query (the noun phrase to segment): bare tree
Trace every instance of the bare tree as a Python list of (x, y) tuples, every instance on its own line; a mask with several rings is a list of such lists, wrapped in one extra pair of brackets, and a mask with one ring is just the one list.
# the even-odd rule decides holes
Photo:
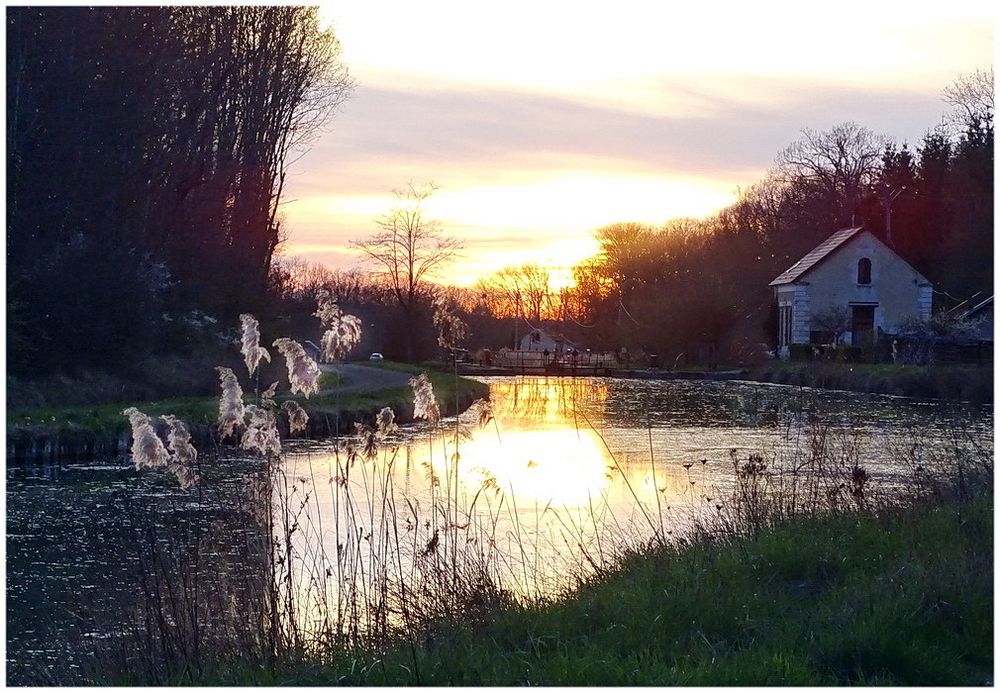
[(811, 322), (811, 326), (813, 330), (829, 333), (831, 339), (831, 343), (835, 345), (839, 344), (841, 337), (851, 328), (851, 313), (845, 308), (832, 306), (818, 312), (812, 316)]
[(802, 131), (802, 138), (785, 149), (777, 157), (778, 175), (786, 182), (804, 184), (824, 197), (836, 209), (837, 223), (846, 223), (853, 215), (864, 193), (876, 177), (887, 138), (849, 120), (825, 132), (819, 133), (807, 128)]
[(505, 267), (477, 284), (477, 289), (482, 303), (487, 306), (496, 317), (521, 317), (537, 323), (544, 318), (551, 317), (557, 300), (549, 286), (550, 276), (549, 271), (536, 263), (525, 263)]
[(963, 130), (974, 125), (988, 126), (992, 124), (994, 112), (994, 72), (992, 66), (985, 69), (978, 69), (970, 74), (962, 75), (953, 83), (944, 89), (942, 93), (943, 100), (956, 110), (945, 118), (954, 129)]
[(395, 206), (376, 220), (377, 231), (366, 239), (353, 242), (353, 246), (361, 250), (384, 278), (402, 311), (407, 329), (407, 356), (412, 361), (414, 352), (414, 330), (418, 301), (427, 293), (428, 279), (453, 260), (463, 245), (458, 238), (444, 236), (439, 223), (424, 216), (424, 204), (438, 187), (432, 184), (418, 186), (410, 182), (405, 188), (392, 190), (397, 201)]

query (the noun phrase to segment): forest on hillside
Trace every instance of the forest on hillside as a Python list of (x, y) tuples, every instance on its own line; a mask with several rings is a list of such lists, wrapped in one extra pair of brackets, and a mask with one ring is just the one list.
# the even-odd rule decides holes
[[(671, 219), (658, 226), (626, 221), (595, 229), (601, 252), (573, 269), (575, 286), (553, 290), (546, 269), (529, 265), (506, 268), (469, 289), (444, 286), (430, 273), (403, 287), (374, 262), (342, 272), (280, 256), (286, 232), (280, 210), (286, 166), (342, 104), (353, 86), (334, 34), (320, 27), (315, 7), (10, 7), (7, 13), (7, 319), (8, 375), (23, 380), (90, 370), (119, 372), (164, 355), (190, 355), (228, 349), (241, 311), (257, 314), (264, 330), (316, 339), (315, 296), (324, 288), (365, 325), (358, 354), (381, 350), (390, 358), (424, 359), (439, 356), (432, 301), (446, 299), (471, 328), (466, 348), (502, 348), (533, 326), (547, 324), (590, 349), (658, 353), (664, 362), (696, 360), (707, 352), (722, 360), (740, 346), (772, 340), (774, 318), (768, 282), (834, 230), (863, 223), (935, 283), (937, 308), (952, 305), (993, 284), (993, 70), (961, 77), (943, 93), (944, 119), (915, 144), (900, 143), (851, 121), (821, 133), (806, 129), (778, 155), (766, 177), (740, 191), (735, 202), (707, 219)], [(372, 228), (407, 217), (423, 198), (404, 199)], [(457, 248), (445, 227), (429, 234), (430, 248)]]

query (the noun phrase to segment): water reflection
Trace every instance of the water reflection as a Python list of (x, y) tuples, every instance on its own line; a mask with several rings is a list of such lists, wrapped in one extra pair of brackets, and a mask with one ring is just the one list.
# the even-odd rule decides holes
[[(523, 377), (489, 379), (494, 419), (483, 429), (470, 420), (446, 420), (437, 431), (419, 428), (406, 431), (375, 459), (356, 464), (342, 451), (311, 451), (287, 456), (288, 478), (314, 479), (318, 469), (329, 491), (315, 494), (308, 523), (319, 530), (300, 536), (300, 553), (331, 556), (331, 564), (342, 562), (343, 548), (358, 537), (385, 535), (387, 525), (408, 537), (401, 547), (383, 538), (380, 549), (403, 554), (405, 573), (450, 530), (461, 529), (467, 534), (450, 542), (486, 542), (503, 553), (499, 578), (507, 588), (530, 595), (551, 593), (567, 586), (567, 577), (586, 573), (609, 547), (639, 544), (652, 536), (681, 531), (714, 512), (734, 481), (733, 461), (758, 452), (774, 463), (808, 455), (820, 433), (832, 464), (859, 461), (876, 477), (889, 482), (898, 470), (898, 446), (910, 443), (914, 425), (920, 425), (927, 452), (949, 445), (944, 432), (968, 421), (970, 412), (939, 403), (925, 408), (900, 399), (737, 383), (669, 382)], [(993, 441), (988, 419), (973, 417), (976, 436)], [(358, 559), (361, 571), (371, 571), (380, 558), (370, 550)]]
[(563, 428), (576, 427), (578, 410), (583, 405), (589, 405), (591, 409), (602, 406), (608, 399), (608, 385), (606, 380), (534, 377), (517, 377), (519, 378), (485, 379), (490, 385), (490, 394), (494, 415), (499, 423), (511, 428), (517, 427), (531, 429)]

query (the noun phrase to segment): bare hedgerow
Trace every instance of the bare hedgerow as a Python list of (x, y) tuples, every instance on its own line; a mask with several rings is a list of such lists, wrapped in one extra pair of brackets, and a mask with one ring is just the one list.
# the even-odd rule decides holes
[(245, 413), (242, 389), (234, 372), (229, 367), (218, 367), (215, 369), (219, 372), (222, 391), (219, 403), (219, 413), (218, 422), (219, 434), (223, 439), (233, 434), (236, 428), (244, 424)]
[(294, 434), (299, 431), (306, 431), (308, 420), (308, 416), (304, 409), (299, 404), (293, 400), (286, 400), (282, 405), (288, 416), (290, 433)]
[(287, 338), (279, 338), (272, 343), (285, 357), (291, 393), (301, 392), (306, 398), (319, 390), (318, 380), (320, 375), (319, 367), (306, 353), (302, 346), (294, 340)]
[(134, 407), (129, 407), (121, 413), (129, 418), (133, 439), (131, 450), (136, 471), (145, 468), (160, 468), (167, 465), (169, 458), (169, 454), (151, 424), (149, 417)]
[(259, 345), (260, 335), (258, 322), (252, 314), (240, 314), (240, 318), (242, 330), (241, 349), (250, 376), (256, 371), (261, 359), (270, 363), (271, 359), (269, 352)]

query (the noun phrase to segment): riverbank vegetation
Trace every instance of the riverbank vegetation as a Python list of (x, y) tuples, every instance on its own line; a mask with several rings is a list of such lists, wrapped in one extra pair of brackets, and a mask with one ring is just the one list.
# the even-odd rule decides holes
[[(185, 421), (199, 444), (214, 444), (211, 427), (217, 416), (218, 396), (176, 397), (165, 399), (118, 399), (87, 405), (26, 407), (7, 408), (6, 415), (8, 457), (14, 459), (50, 456), (59, 453), (74, 457), (87, 453), (116, 453), (125, 449), (128, 424), (120, 414), (126, 407), (138, 405), (151, 417), (172, 414)], [(338, 386), (351, 384), (335, 372), (322, 372), (319, 380), (320, 392), (310, 398), (283, 396), (277, 398), (279, 403), (287, 399), (294, 399), (313, 420), (309, 437), (320, 437), (350, 432), (355, 422), (370, 422), (378, 411), (387, 405), (394, 410), (401, 424), (413, 421), (413, 405), (409, 388), (403, 387), (340, 394)], [(480, 382), (463, 377), (455, 378), (446, 364), (426, 364), (423, 369), (405, 364), (386, 363), (381, 366), (409, 373), (426, 372), (440, 395), (445, 414), (450, 415), (465, 409), (474, 401), (488, 396), (488, 388)], [(245, 403), (254, 403), (255, 395), (251, 392), (243, 394)]]
[(968, 402), (974, 404), (991, 404), (993, 400), (993, 364), (983, 366), (967, 365), (932, 366), (901, 364), (844, 364), (821, 362), (788, 362), (775, 360), (749, 369), (745, 379), (771, 383), (903, 396), (924, 399), (939, 399)]

